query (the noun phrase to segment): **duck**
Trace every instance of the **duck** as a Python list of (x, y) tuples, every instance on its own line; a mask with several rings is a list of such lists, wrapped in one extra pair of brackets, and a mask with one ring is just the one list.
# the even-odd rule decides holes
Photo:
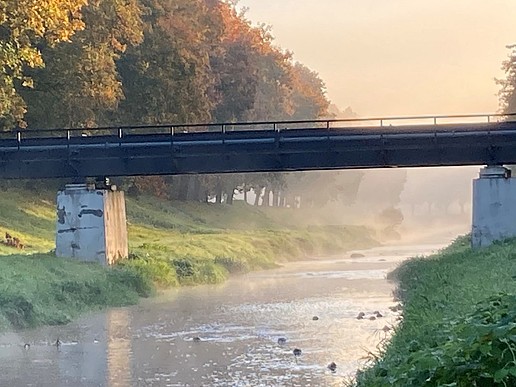
[(335, 372), (337, 368), (337, 366), (335, 362), (331, 362), (327, 367), (331, 372)]
[(356, 318), (360, 320), (364, 318), (365, 314), (364, 312), (360, 312), (357, 316)]
[(201, 340), (201, 338), (197, 336), (195, 337), (193, 337), (193, 341), (196, 342), (200, 342)]
[(298, 348), (295, 348), (293, 351), (294, 356), (299, 357), (297, 356), (301, 356), (302, 352), (302, 350)]
[(55, 343), (55, 345), (58, 349), (60, 347), (62, 343), (58, 337)]
[(26, 350), (30, 349), (30, 344), (26, 343), (24, 345), (24, 349)]
[(279, 345), (283, 345), (286, 344), (287, 340), (285, 337), (282, 337), (278, 338), (277, 342)]
[(319, 320), (319, 317), (317, 316), (313, 316), (312, 320), (315, 321)]
[(375, 311), (374, 314), (377, 318), (379, 318), (383, 317), (383, 313), (382, 315), (379, 311)]

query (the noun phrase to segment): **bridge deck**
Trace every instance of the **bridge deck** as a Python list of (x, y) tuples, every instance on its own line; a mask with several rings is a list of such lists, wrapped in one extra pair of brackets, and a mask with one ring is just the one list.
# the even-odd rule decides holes
[[(5, 132), (0, 134), (0, 178), (68, 178), (94, 176), (166, 175), (173, 174), (218, 173), (405, 167), (477, 165), (494, 164), (516, 164), (516, 121), (511, 121), (512, 116), (475, 115), (471, 116), (451, 116), (308, 121), (293, 121), (227, 124), (149, 126), (86, 129), (64, 129)], [(461, 119), (469, 122), (448, 123)]]

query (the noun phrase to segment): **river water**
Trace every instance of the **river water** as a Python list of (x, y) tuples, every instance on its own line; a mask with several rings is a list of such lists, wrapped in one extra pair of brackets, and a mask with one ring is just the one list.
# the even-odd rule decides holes
[[(374, 351), (377, 344), (389, 334), (382, 329), (396, 323), (397, 314), (388, 308), (395, 304), (392, 295), (394, 285), (386, 281), (385, 275), (407, 257), (431, 253), (443, 245), (384, 247), (363, 251), (364, 257), (350, 259), (350, 254), (296, 262), (279, 269), (254, 273), (233, 279), (222, 285), (178, 289), (128, 308), (117, 308), (86, 316), (66, 326), (51, 327), (0, 336), (0, 386), (340, 386), (365, 361), (368, 351)], [(368, 318), (377, 310), (384, 316), (372, 321)], [(326, 366), (332, 361), (338, 365), (333, 373)], [(294, 347), (303, 350), (299, 357), (292, 355)], [(365, 320), (355, 318), (361, 312), (367, 313)], [(280, 337), (287, 338), (284, 345), (277, 344)], [(57, 337), (63, 343), (55, 347)], [(25, 342), (30, 344), (30, 349), (24, 349)]]

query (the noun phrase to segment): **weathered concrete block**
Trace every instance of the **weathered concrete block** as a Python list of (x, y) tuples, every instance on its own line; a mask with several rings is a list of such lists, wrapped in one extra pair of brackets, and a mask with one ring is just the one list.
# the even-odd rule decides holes
[(488, 246), (495, 241), (516, 236), (516, 178), (511, 178), (508, 170), (502, 167), (486, 167), (480, 173), (480, 178), (473, 180), (473, 208), (472, 231), (472, 247), (476, 248)]
[(58, 192), (57, 199), (57, 217), (56, 256), (72, 258), (82, 261), (98, 262), (105, 265), (109, 265), (128, 256), (126, 214), (124, 193), (119, 191), (101, 190), (82, 184), (70, 184), (62, 191)]

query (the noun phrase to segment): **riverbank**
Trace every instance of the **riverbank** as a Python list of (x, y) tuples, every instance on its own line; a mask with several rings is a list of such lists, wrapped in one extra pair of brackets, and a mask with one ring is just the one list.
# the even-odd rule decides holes
[(441, 252), (428, 258), (417, 258), (407, 261), (391, 274), (391, 278), (398, 282), (398, 295), (403, 304), (403, 320), (389, 343), (370, 367), (357, 373), (356, 386), (473, 386), (503, 386), (516, 385), (516, 279), (516, 240), (501, 242), (488, 248), (474, 251), (469, 247), (469, 238), (461, 237)]
[[(122, 262), (114, 268), (109, 268), (57, 259), (49, 251), (54, 247), (55, 211), (52, 192), (35, 193), (21, 189), (8, 189), (0, 193), (0, 235), (7, 233), (19, 239), (24, 246), (23, 251), (0, 243), (0, 330), (25, 328), (45, 324), (64, 324), (83, 312), (110, 306), (122, 306), (136, 303), (139, 297), (147, 297), (160, 288), (222, 282), (232, 274), (276, 267), (281, 263), (311, 255), (330, 254), (355, 249), (362, 249), (378, 245), (369, 229), (358, 226), (314, 226), (308, 221), (295, 227), (281, 222), (278, 218), (289, 216), (290, 209), (262, 209), (236, 202), (233, 206), (198, 203), (173, 202), (146, 197), (127, 198), (127, 206), (130, 259)], [(274, 210), (283, 211), (280, 217), (267, 215)]]
[[(234, 276), (221, 286), (215, 285), (188, 286), (171, 289), (131, 307), (109, 308), (99, 312), (88, 313), (63, 326), (48, 326), (0, 335), (0, 386), (37, 385), (53, 386), (63, 384), (84, 387), (103, 385), (137, 385), (160, 386), (164, 384), (219, 387), (260, 384), (271, 386), (313, 386), (342, 387), (347, 377), (361, 365), (365, 350), (374, 351), (378, 342), (385, 335), (381, 328), (395, 321), (397, 313), (391, 313), (393, 284), (384, 277), (403, 260), (418, 254), (427, 254), (444, 245), (382, 246), (364, 251), (362, 258), (350, 258), (351, 253), (338, 254), (314, 260), (294, 261), (275, 269), (249, 273), (243, 276)], [(378, 310), (384, 316), (375, 320), (355, 318), (359, 312), (373, 313)], [(331, 372), (327, 367), (332, 361), (337, 364), (337, 372)], [(58, 336), (63, 344), (58, 351), (53, 344)], [(294, 358), (293, 348), (302, 349), (302, 355)], [(280, 337), (287, 339), (284, 345), (277, 344)], [(29, 351), (22, 350), (25, 343), (31, 344)]]

